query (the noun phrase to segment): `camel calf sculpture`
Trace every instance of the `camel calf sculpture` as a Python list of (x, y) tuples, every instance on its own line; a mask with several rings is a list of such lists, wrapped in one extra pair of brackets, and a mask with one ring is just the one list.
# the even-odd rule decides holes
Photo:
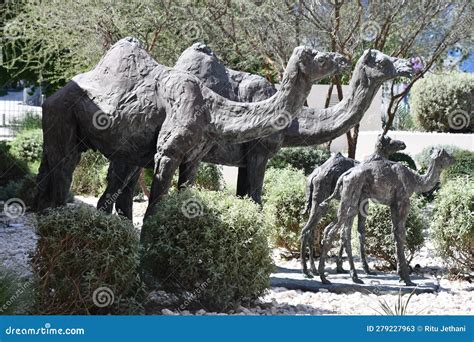
[[(240, 167), (237, 188), (237, 195), (248, 195), (258, 203), (261, 203), (261, 195), (265, 171), (268, 159), (276, 153), (283, 146), (309, 146), (324, 143), (345, 133), (361, 120), (378, 89), (384, 81), (401, 76), (409, 76), (412, 70), (409, 61), (390, 57), (376, 50), (366, 50), (357, 63), (350, 84), (351, 90), (350, 95), (336, 106), (326, 109), (304, 108), (285, 130), (251, 142), (232, 144), (223, 141), (214, 145), (203, 159), (208, 162)], [(269, 97), (276, 92), (276, 88), (262, 77), (228, 69), (220, 62), (209, 47), (202, 44), (195, 44), (183, 52), (176, 64), (176, 68), (195, 74), (210, 88), (221, 95), (237, 101), (257, 101)], [(117, 199), (116, 207), (118, 212), (126, 213), (126, 217), (131, 217), (133, 191), (136, 181), (136, 176), (125, 187), (122, 180), (131, 178), (123, 171), (125, 167), (112, 162), (109, 170), (108, 187), (102, 198), (101, 204), (118, 189), (123, 189), (122, 193)], [(193, 182), (198, 166), (198, 162), (180, 172), (179, 185)], [(112, 209), (107, 207), (108, 213)]]
[(38, 209), (64, 205), (70, 185), (73, 172), (83, 150), (97, 149), (110, 160), (123, 162), (129, 178), (134, 168), (154, 165), (155, 174), (145, 218), (155, 213), (157, 202), (168, 192), (174, 174), (178, 167), (186, 169), (200, 161), (217, 140), (233, 143), (240, 143), (269, 135), (285, 128), (280, 122), (281, 118), (292, 120), (300, 111), (314, 82), (344, 69), (348, 63), (341, 55), (333, 53), (322, 53), (306, 47), (297, 47), (290, 58), (279, 90), (267, 100), (251, 103), (243, 103), (230, 101), (212, 91), (193, 75), (158, 64), (134, 38), (125, 38), (114, 44), (93, 70), (76, 76), (64, 87), (47, 99), (43, 105), (44, 146), (42, 160), (37, 180), (38, 187), (37, 202)]
[[(337, 181), (342, 174), (359, 164), (359, 162), (351, 158), (344, 157), (341, 153), (337, 153), (320, 166), (315, 169), (307, 179), (307, 185), (306, 190), (307, 202), (306, 211), (310, 213), (307, 223), (302, 229), (300, 254), (303, 272), (307, 277), (312, 277), (307, 268), (306, 261), (306, 247), (309, 246), (309, 253), (311, 272), (315, 275), (319, 274), (318, 273), (314, 263), (314, 246), (315, 228), (318, 224), (320, 220), (328, 211), (328, 206), (320, 207), (321, 203), (332, 194), (336, 186)], [(406, 148), (405, 144), (401, 141), (392, 139), (384, 135), (379, 135), (376, 143), (374, 152), (365, 162), (381, 158), (386, 158), (390, 155)], [(359, 212), (358, 217), (358, 230), (359, 234), (361, 258), (364, 270), (368, 274), (374, 274), (369, 269), (365, 254), (365, 216)], [(337, 266), (337, 272), (345, 272), (342, 268), (342, 254), (344, 242), (340, 248)]]
[(396, 248), (397, 270), (400, 277), (408, 286), (415, 285), (410, 279), (408, 266), (406, 261), (405, 252), (406, 230), (405, 225), (409, 210), (411, 195), (416, 192), (421, 193), (431, 190), (437, 183), (442, 170), (454, 163), (454, 158), (443, 149), (432, 152), (431, 161), (426, 174), (420, 175), (400, 163), (390, 161), (384, 158), (376, 158), (356, 166), (340, 176), (338, 180), (333, 194), (321, 204), (322, 208), (327, 207), (330, 201), (336, 198), (341, 199), (336, 220), (325, 227), (318, 270), (321, 281), (326, 284), (330, 284), (324, 273), (325, 261), (328, 252), (337, 233), (343, 228), (343, 238), (350, 265), (350, 271), (352, 279), (355, 283), (363, 283), (357, 276), (352, 257), (351, 238), (352, 219), (358, 214), (360, 203), (369, 199), (373, 199), (382, 204), (390, 206)]

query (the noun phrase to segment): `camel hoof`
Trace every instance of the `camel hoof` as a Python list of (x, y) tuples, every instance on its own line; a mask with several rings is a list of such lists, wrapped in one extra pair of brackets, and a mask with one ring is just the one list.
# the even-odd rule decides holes
[(417, 286), (417, 284), (411, 281), (405, 281), (405, 285), (408, 286)]
[(313, 275), (308, 272), (303, 272), (303, 276), (306, 278), (313, 278)]
[(361, 279), (357, 278), (352, 278), (353, 282), (357, 284), (364, 284), (364, 283)]
[(328, 280), (326, 279), (328, 278), (322, 277), (321, 276), (321, 280), (322, 284), (329, 285), (333, 284)]

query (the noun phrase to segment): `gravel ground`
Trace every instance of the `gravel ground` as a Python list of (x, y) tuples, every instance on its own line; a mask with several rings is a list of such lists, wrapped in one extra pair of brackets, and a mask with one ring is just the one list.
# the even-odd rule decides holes
[[(210, 312), (204, 308), (192, 311), (184, 310), (179, 311), (172, 308), (160, 308), (152, 313), (167, 315), (224, 315), (228, 314), (241, 315), (321, 315), (325, 314), (368, 315), (378, 314), (380, 310), (380, 301), (385, 301), (393, 308), (398, 298), (398, 294), (387, 294), (379, 295), (356, 292), (349, 294), (337, 294), (325, 291), (315, 293), (276, 287), (270, 289), (253, 307), (241, 307), (236, 310), (225, 313)], [(408, 314), (449, 315), (474, 315), (474, 285), (466, 281), (450, 280), (443, 276), (442, 261), (434, 256), (432, 244), (428, 241), (412, 264), (418, 264), (427, 272), (427, 276), (440, 283), (440, 290), (435, 293), (413, 295), (408, 308)], [(32, 274), (28, 264), (28, 255), (35, 247), (37, 239), (34, 226), (35, 222), (34, 214), (27, 214), (19, 218), (11, 219), (0, 215), (0, 261), (4, 266), (15, 271), (26, 278)], [(286, 260), (280, 257), (277, 250), (273, 259), (278, 266), (289, 268), (299, 268), (299, 261), (295, 259)], [(146, 207), (146, 202), (134, 203), (135, 214), (134, 224), (140, 227), (143, 214)], [(149, 298), (150, 302), (163, 303), (168, 294), (160, 291), (150, 294)], [(80, 201), (93, 205), (97, 202), (96, 198), (75, 197)]]

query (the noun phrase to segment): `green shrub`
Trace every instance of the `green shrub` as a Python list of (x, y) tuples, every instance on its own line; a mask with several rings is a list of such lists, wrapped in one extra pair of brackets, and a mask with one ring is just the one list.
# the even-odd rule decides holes
[(398, 152), (389, 156), (389, 160), (397, 162), (400, 162), (406, 166), (416, 171), (417, 169), (415, 162), (409, 154)]
[(415, 83), (411, 91), (410, 102), (410, 107), (420, 126), (427, 131), (452, 132), (457, 133), (468, 132), (472, 132), (474, 127), (474, 121), (472, 117), (474, 98), (474, 75), (467, 73), (451, 73), (453, 74), (434, 75), (424, 78)]
[(474, 188), (472, 185), (472, 179), (464, 178), (459, 178), (451, 179), (443, 185), (436, 197), (435, 202), (434, 217), (431, 227), (436, 249), (439, 254), (449, 266), (451, 272), (455, 274), (460, 273), (468, 273), (472, 270), (474, 257)]
[(28, 208), (34, 204), (34, 199), (36, 192), (36, 176), (31, 174), (27, 174), (24, 178), (15, 181), (11, 181), (5, 186), (0, 188), (0, 201), (5, 201), (11, 198), (18, 198), (22, 200)]
[(23, 118), (19, 120), (15, 120), (13, 121), (12, 130), (17, 133), (29, 130), (41, 129), (42, 125), (41, 116), (37, 114), (31, 112), (27, 112), (24, 118)]
[(453, 178), (460, 177), (469, 177), (471, 182), (474, 180), (474, 152), (466, 150), (458, 150), (453, 153), (455, 159), (455, 163), (443, 171), (440, 178), (441, 185), (443, 185)]
[(18, 158), (27, 162), (36, 162), (41, 160), (42, 153), (43, 137), (43, 133), (41, 129), (35, 129), (23, 131), (17, 134), (15, 138), (11, 143), (11, 148), (12, 154)]
[(71, 191), (79, 195), (86, 195), (99, 196), (104, 191), (107, 184), (106, 178), (107, 176), (107, 170), (109, 163), (107, 159), (99, 152), (89, 150), (81, 154), (81, 159), (74, 172)]
[(32, 292), (34, 285), (32, 280), (26, 280), (21, 278), (12, 271), (0, 266), (0, 315), (23, 314), (27, 313), (33, 305), (33, 299)]
[(179, 192), (174, 191), (158, 204), (158, 214), (146, 221), (142, 229), (142, 241), (144, 248), (142, 263), (144, 279), (151, 286), (155, 286), (158, 282), (160, 287), (172, 290), (176, 294), (185, 298), (187, 293), (195, 293), (196, 288), (203, 289), (195, 301), (207, 307), (221, 310), (229, 309), (239, 304), (252, 301), (262, 295), (269, 285), (269, 276), (273, 268), (266, 236), (267, 230), (267, 223), (258, 205), (247, 199), (240, 199), (222, 192), (216, 192), (197, 189), (190, 189)]
[[(392, 226), (391, 215), (389, 206), (377, 204), (372, 202), (369, 207), (366, 223), (366, 250), (367, 254), (377, 257), (387, 262), (390, 268), (396, 270), (396, 258), (395, 243), (392, 231)], [(420, 250), (424, 243), (423, 230), (425, 224), (420, 209), (420, 202), (416, 197), (412, 197), (410, 209), (406, 224), (406, 246), (405, 252), (408, 262), (411, 262), (416, 252)]]
[(311, 174), (315, 167), (319, 166), (325, 162), (330, 156), (330, 152), (329, 150), (316, 147), (294, 147), (290, 148), (283, 148), (272, 158), (270, 160), (268, 164), (268, 168), (276, 168), (281, 169), (290, 166), (303, 171), (305, 175)]
[[(99, 314), (111, 312), (115, 313), (132, 308), (127, 305), (137, 305), (134, 300), (140, 287), (138, 279), (139, 251), (139, 240), (138, 233), (131, 222), (114, 215), (106, 215), (88, 206), (74, 206), (50, 210), (44, 215), (38, 217), (37, 231), (39, 238), (32, 260), (33, 271), (39, 280), (38, 299), (38, 310), (45, 314)], [(102, 289), (108, 287), (108, 296)]]
[(0, 142), (0, 187), (6, 186), (9, 182), (14, 181), (18, 181), (26, 175), (30, 173), (30, 170), (27, 163), (23, 160), (19, 159), (14, 155), (11, 152), (10, 146), (5, 142)]

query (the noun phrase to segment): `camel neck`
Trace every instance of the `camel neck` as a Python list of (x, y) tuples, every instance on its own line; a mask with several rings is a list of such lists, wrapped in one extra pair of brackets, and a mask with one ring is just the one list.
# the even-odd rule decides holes
[(437, 166), (436, 160), (433, 160), (430, 164), (427, 171), (424, 175), (418, 176), (418, 180), (414, 186), (415, 192), (420, 193), (427, 192), (431, 190), (435, 187), (439, 180), (442, 169)]

